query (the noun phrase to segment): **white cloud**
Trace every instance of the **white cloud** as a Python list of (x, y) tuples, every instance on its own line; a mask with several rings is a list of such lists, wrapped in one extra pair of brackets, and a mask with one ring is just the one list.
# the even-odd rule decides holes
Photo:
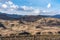
[(10, 7), (14, 9), (15, 7), (15, 9), (19, 7), (16, 5), (11, 5)]
[(5, 11), (9, 10), (13, 11), (17, 9), (19, 6), (14, 4), (13, 2), (9, 1), (8, 2), (2, 3), (0, 5), (0, 9), (1, 7), (0, 11), (1, 9), (2, 11), (5, 10)]
[(6, 4), (11, 8), (15, 9), (18, 8), (18, 5), (15, 5), (13, 2), (9, 1), (4, 3)]
[(7, 8), (8, 6), (6, 4), (2, 4), (2, 8)]
[(38, 9), (36, 9), (32, 12), (38, 15), (40, 12), (40, 10)]
[(50, 2), (49, 4), (48, 2), (47, 8), (50, 8), (51, 6)]
[(6, 2), (11, 0), (0, 0), (1, 3), (5, 3)]
[(9, 1), (4, 3), (3, 2), (0, 6), (3, 8), (1, 9), (0, 10), (2, 12), (4, 12), (8, 14), (12, 14), (23, 15), (37, 15), (41, 12), (40, 11), (39, 9), (32, 8), (34, 7), (24, 6), (19, 6), (14, 4), (13, 2)]
[(13, 4), (13, 2), (9, 1), (5, 3), (11, 5)]
[[(23, 15), (38, 15), (42, 12), (38, 9), (33, 7), (25, 6), (19, 6), (14, 4), (13, 2), (9, 1), (4, 3), (0, 6), (3, 7), (1, 11), (1, 8), (0, 11), (4, 12), (8, 14), (12, 14)], [(4, 10), (4, 8), (5, 8), (5, 9)], [(6, 9), (7, 9), (7, 10), (6, 11)]]
[(43, 12), (46, 12), (46, 10), (43, 10)]
[(26, 6), (21, 6), (22, 9), (27, 10), (32, 10), (34, 8)]

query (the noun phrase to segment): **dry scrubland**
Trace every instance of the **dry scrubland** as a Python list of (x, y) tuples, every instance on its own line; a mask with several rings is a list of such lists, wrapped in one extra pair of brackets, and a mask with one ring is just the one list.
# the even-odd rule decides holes
[(60, 19), (54, 18), (45, 18), (31, 17), (27, 17), (29, 18), (23, 17), (25, 18), (21, 18), (20, 20), (6, 20), (0, 19), (0, 35), (3, 36), (9, 36), (13, 34), (18, 35), (22, 33), (27, 33), (28, 35), (28, 33), (32, 35), (41, 34), (42, 35), (46, 35), (50, 34), (57, 35), (60, 33)]

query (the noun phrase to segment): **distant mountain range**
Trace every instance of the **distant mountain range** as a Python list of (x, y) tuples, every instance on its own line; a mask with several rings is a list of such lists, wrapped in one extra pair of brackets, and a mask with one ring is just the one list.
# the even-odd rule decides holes
[(60, 18), (60, 14), (56, 14), (58, 15), (51, 16), (54, 18)]
[[(36, 15), (38, 16), (29, 15), (31, 16), (25, 15), (26, 16), (21, 15), (11, 14), (1, 13), (0, 11), (0, 19), (11, 20), (16, 19), (14, 20), (18, 20), (22, 18), (24, 18), (22, 19), (26, 18), (29, 20), (29, 19), (38, 18), (36, 19), (43, 17), (47, 17), (56, 18), (60, 18), (60, 14), (52, 16), (44, 15), (46, 16), (42, 15)], [(27, 19), (25, 19), (25, 20), (26, 20)]]
[(17, 20), (21, 17), (23, 17), (21, 15), (11, 14), (1, 13), (0, 11), (0, 19), (10, 20), (17, 19)]

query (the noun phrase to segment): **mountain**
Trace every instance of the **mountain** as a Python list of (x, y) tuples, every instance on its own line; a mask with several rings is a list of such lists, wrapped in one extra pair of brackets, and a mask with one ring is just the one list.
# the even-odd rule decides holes
[[(28, 20), (33, 21), (30, 19), (36, 20), (43, 17), (47, 17), (56, 18), (60, 18), (60, 14), (55, 15), (51, 16), (47, 15), (34, 15), (36, 16), (32, 15), (22, 15), (10, 14), (0, 12), (0, 19), (10, 20), (14, 20), (12, 19), (17, 20), (18, 20), (22, 18), (23, 19), (27, 21), (27, 20), (30, 21)], [(26, 18), (27, 18), (27, 19), (26, 20)], [(35, 19), (36, 18), (38, 19)]]
[(1, 13), (0, 11), (0, 19), (9, 20), (17, 20), (23, 16), (21, 15), (11, 14)]
[[(31, 16), (27, 15), (22, 15), (10, 14), (0, 12), (0, 19), (9, 20), (17, 20), (21, 19), (28, 20), (33, 21), (29, 19), (34, 19), (35, 21), (35, 18), (40, 19), (38, 18), (45, 17), (49, 17), (49, 16), (37, 15), (33, 16), (35, 15), (29, 15)], [(28, 19), (26, 19), (26, 18), (27, 18)]]
[(60, 14), (56, 14), (58, 15), (51, 16), (54, 18), (60, 18)]
[[(21, 16), (23, 15), (18, 15), (12, 14), (14, 15), (3, 13), (0, 12), (0, 35), (5, 36), (10, 36), (12, 34), (17, 34), (15, 35), (20, 34), (24, 32), (26, 32), (31, 34), (32, 35), (36, 35), (37, 32), (45, 32), (46, 34), (46, 31), (51, 32), (56, 32), (60, 31), (60, 19), (54, 17), (53, 19), (53, 16), (49, 16), (37, 15), (35, 16), (31, 15), (27, 16), (29, 15)], [(26, 33), (24, 33), (24, 34), (25, 34)]]

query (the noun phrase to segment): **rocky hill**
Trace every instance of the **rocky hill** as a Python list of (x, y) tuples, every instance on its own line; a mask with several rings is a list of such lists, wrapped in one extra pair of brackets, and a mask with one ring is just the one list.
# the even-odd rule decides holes
[[(60, 32), (60, 19), (56, 18), (53, 18), (45, 16), (37, 15), (39, 16), (25, 16), (21, 17), (17, 20), (18, 19), (5, 20), (7, 19), (2, 19), (2, 17), (7, 18), (8, 18), (8, 16), (6, 17), (7, 16), (3, 17), (5, 16), (0, 17), (0, 36), (9, 36), (13, 34), (18, 35), (22, 33), (26, 34), (24, 33), (30, 33), (32, 35), (36, 34), (37, 32), (41, 32), (41, 34), (48, 32), (51, 32), (56, 34), (56, 33)], [(10, 18), (10, 17), (9, 16), (9, 18)]]

